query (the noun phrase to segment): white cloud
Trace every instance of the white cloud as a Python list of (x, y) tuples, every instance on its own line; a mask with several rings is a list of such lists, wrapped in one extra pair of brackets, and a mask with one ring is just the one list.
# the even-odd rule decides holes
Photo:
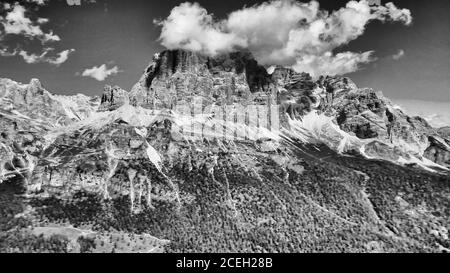
[(412, 22), (412, 16), (410, 10), (406, 9), (400, 9), (395, 6), (391, 1), (384, 6), (378, 6), (375, 10), (375, 15), (379, 20), (386, 21), (398, 21), (402, 22), (407, 25), (410, 25)]
[(41, 6), (46, 4), (46, 2), (50, 1), (48, 0), (27, 0), (24, 2), (33, 3)]
[(107, 77), (118, 74), (118, 73), (122, 72), (117, 66), (111, 67), (113, 68), (108, 69), (106, 64), (102, 64), (101, 66), (95, 66), (89, 69), (85, 69), (82, 73), (81, 75), (85, 77), (90, 77), (95, 79), (98, 81), (104, 81)]
[(51, 43), (60, 42), (61, 38), (55, 34), (51, 30), (47, 32), (43, 31), (42, 26), (48, 23), (50, 19), (38, 17), (32, 20), (29, 16), (30, 10), (25, 7), (27, 6), (20, 3), (27, 4), (33, 3), (38, 6), (46, 5), (49, 1), (47, 0), (24, 0), (13, 3), (15, 4), (3, 4), (3, 9), (4, 16), (0, 16), (0, 25), (3, 29), (0, 28), (0, 56), (6, 57), (21, 56), (26, 63), (47, 63), (58, 66), (66, 61), (71, 53), (75, 51), (74, 49), (69, 49), (63, 50), (50, 56), (56, 49), (48, 47), (43, 48), (41, 53), (30, 53), (20, 45), (15, 49), (13, 50), (8, 49), (5, 42), (9, 36), (14, 35), (22, 37), (24, 40), (31, 39), (39, 39), (43, 45)]
[(297, 63), (292, 66), (296, 71), (306, 71), (310, 73), (312, 77), (318, 77), (321, 75), (341, 75), (353, 72), (358, 70), (360, 65), (372, 62), (375, 59), (372, 57), (373, 51), (370, 51), (362, 53), (345, 52), (334, 55), (330, 52), (327, 52), (321, 56), (309, 55), (297, 59)]
[(5, 17), (0, 18), (0, 22), (3, 26), (5, 34), (10, 34), (23, 35), (32, 38), (37, 38), (44, 42), (56, 41), (60, 41), (60, 37), (56, 35), (51, 31), (49, 33), (45, 33), (41, 28), (41, 25), (47, 23), (49, 19), (43, 18), (38, 18), (37, 22), (33, 22), (30, 18), (26, 17), (25, 13), (26, 11), (25, 7), (17, 3), (10, 8)]
[(16, 54), (19, 55), (23, 58), (25, 62), (30, 64), (43, 63), (47, 63), (51, 64), (56, 65), (58, 66), (67, 61), (70, 54), (75, 51), (75, 49), (65, 50), (58, 53), (53, 57), (48, 57), (48, 53), (52, 51), (54, 51), (54, 49), (51, 48), (44, 50), (44, 52), (39, 55), (33, 53), (31, 54), (23, 50), (21, 50)]
[(400, 49), (396, 54), (392, 55), (393, 60), (399, 60), (405, 56), (405, 51), (402, 49)]
[(42, 55), (33, 54), (33, 53), (31, 54), (23, 50), (22, 50), (18, 52), (18, 56), (19, 55), (23, 58), (26, 63), (32, 64), (37, 63), (44, 58), (47, 53), (46, 51), (41, 54)]
[(359, 53), (347, 52), (334, 55), (332, 52), (340, 46), (345, 45), (361, 36), (369, 22), (376, 20), (384, 22), (389, 21), (398, 21), (407, 25), (411, 24), (412, 19), (410, 11), (406, 9), (399, 9), (391, 3), (381, 6), (370, 6), (367, 1), (349, 1), (345, 7), (331, 13), (321, 10), (317, 1), (302, 3), (292, 0), (278, 0), (240, 9), (231, 13), (225, 20), (217, 21), (202, 7), (198, 4), (184, 3), (174, 8), (165, 20), (158, 22), (162, 27), (160, 39), (162, 45), (169, 49), (183, 49), (199, 52), (210, 56), (233, 51), (243, 48), (250, 50), (259, 62), (264, 65), (277, 65), (290, 66), (315, 75), (322, 73), (336, 73), (341, 74), (351, 72), (358, 69), (359, 64), (370, 62), (372, 52)]
[(58, 53), (56, 57), (52, 58), (47, 60), (50, 64), (59, 65), (67, 61), (69, 56), (72, 52), (75, 52), (75, 49), (71, 49), (69, 50), (65, 50)]

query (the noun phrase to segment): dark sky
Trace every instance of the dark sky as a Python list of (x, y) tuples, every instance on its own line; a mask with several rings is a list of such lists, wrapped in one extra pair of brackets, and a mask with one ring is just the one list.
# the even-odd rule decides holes
[[(0, 77), (6, 77), (25, 83), (34, 77), (39, 78), (48, 90), (54, 93), (65, 94), (83, 93), (91, 95), (100, 95), (104, 84), (116, 84), (127, 90), (138, 80), (154, 53), (163, 50), (157, 41), (161, 29), (153, 23), (154, 19), (162, 19), (168, 16), (172, 8), (185, 1), (167, 0), (97, 0), (97, 3), (84, 3), (80, 6), (69, 6), (65, 0), (51, 0), (48, 5), (40, 8), (37, 12), (38, 16), (51, 19), (43, 29), (47, 30), (51, 29), (62, 38), (55, 46), (58, 51), (72, 48), (76, 50), (65, 63), (58, 67), (46, 63), (36, 64), (26, 64), (21, 57), (0, 57)], [(396, 23), (385, 23), (373, 22), (369, 24), (364, 35), (339, 50), (362, 52), (375, 49), (376, 62), (364, 66), (362, 70), (350, 75), (358, 85), (371, 87), (378, 90), (383, 90), (386, 96), (396, 99), (411, 99), (450, 102), (450, 17), (448, 13), (450, 9), (450, 1), (446, 0), (417, 1), (405, 0), (393, 1), (398, 7), (411, 9), (414, 21), (409, 27)], [(198, 2), (217, 17), (222, 18), (234, 10), (264, 1), (249, 1), (235, 0), (219, 1), (203, 0)], [(107, 78), (103, 83), (87, 77), (75, 76), (76, 73), (105, 63), (111, 66), (117, 65), (123, 72)], [(347, 1), (319, 1), (322, 7), (331, 11), (344, 6)], [(401, 49), (405, 51), (405, 56), (396, 62), (391, 56)]]

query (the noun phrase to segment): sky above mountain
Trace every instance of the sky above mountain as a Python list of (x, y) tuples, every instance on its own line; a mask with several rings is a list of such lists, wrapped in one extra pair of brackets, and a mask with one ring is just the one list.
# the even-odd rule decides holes
[(32, 78), (39, 78), (50, 92), (62, 94), (84, 93), (90, 95), (100, 95), (105, 84), (118, 85), (125, 89), (130, 89), (140, 76), (154, 54), (166, 48), (184, 48), (212, 55), (222, 51), (230, 51), (241, 48), (249, 50), (265, 65), (273, 64), (291, 66), (298, 70), (305, 70), (313, 74), (346, 72), (360, 86), (366, 86), (383, 91), (388, 98), (450, 102), (450, 17), (447, 13), (450, 8), (450, 2), (445, 0), (414, 1), (404, 0), (393, 1), (394, 5), (381, 1), (382, 6), (369, 13), (361, 3), (356, 2), (329, 0), (300, 4), (294, 1), (270, 2), (241, 0), (225, 1), (199, 0), (197, 4), (188, 4), (184, 1), (168, 0), (160, 1), (138, 0), (24, 0), (20, 1), (2, 1), (0, 9), (0, 76), (27, 83)]

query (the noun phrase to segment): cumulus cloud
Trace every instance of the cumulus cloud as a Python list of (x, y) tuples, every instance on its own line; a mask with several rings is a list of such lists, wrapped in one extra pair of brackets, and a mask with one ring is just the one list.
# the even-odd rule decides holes
[(32, 3), (39, 5), (44, 5), (50, 0), (25, 0), (25, 2)]
[(399, 60), (405, 56), (405, 51), (402, 49), (400, 49), (396, 54), (392, 55), (393, 60)]
[(326, 74), (332, 75), (352, 72), (358, 69), (359, 65), (373, 60), (371, 51), (361, 53), (347, 52), (336, 54), (332, 53), (339, 47), (345, 45), (361, 36), (369, 22), (376, 20), (384, 22), (397, 21), (407, 25), (412, 23), (411, 11), (404, 9), (400, 9), (391, 3), (381, 6), (371, 6), (366, 0), (348, 2), (345, 7), (331, 13), (321, 10), (318, 2), (301, 3), (293, 0), (279, 0), (264, 3), (250, 7), (246, 7), (233, 12), (224, 20), (214, 20), (213, 16), (197, 3), (184, 3), (174, 8), (166, 19), (157, 22), (162, 28), (160, 39), (162, 45), (169, 49), (182, 49), (194, 51), (212, 56), (241, 49), (249, 49), (262, 65), (280, 65), (292, 67), (297, 70), (308, 72), (313, 75)]
[(400, 9), (395, 6), (391, 1), (384, 6), (378, 6), (375, 10), (375, 15), (379, 20), (384, 21), (399, 21), (404, 23), (409, 26), (412, 22), (412, 16), (410, 10), (406, 9)]
[(4, 48), (0, 48), (0, 56), (7, 57), (11, 57), (16, 55), (17, 53), (17, 51), (16, 50), (12, 52), (8, 51), (8, 49)]
[(75, 51), (75, 49), (65, 50), (58, 53), (54, 56), (50, 57), (47, 55), (54, 50), (53, 48), (49, 48), (49, 49), (44, 50), (44, 52), (39, 55), (32, 53), (31, 54), (23, 50), (18, 51), (17, 54), (18, 55), (22, 57), (26, 63), (32, 64), (41, 63), (47, 63), (52, 64), (58, 66), (67, 61), (70, 54)]
[(95, 66), (89, 69), (85, 69), (82, 73), (81, 75), (85, 77), (90, 77), (95, 79), (98, 81), (104, 81), (107, 77), (118, 74), (118, 73), (122, 72), (117, 66), (111, 67), (113, 68), (108, 69), (106, 64), (102, 64), (101, 66)]
[(312, 55), (306, 55), (297, 59), (297, 63), (292, 66), (293, 69), (297, 71), (306, 71), (310, 73), (312, 77), (317, 77), (321, 75), (342, 75), (353, 72), (358, 70), (360, 65), (372, 62), (376, 58), (372, 57), (373, 51), (370, 51), (362, 53), (345, 52), (334, 55), (330, 52), (327, 52), (320, 56)]
[(0, 17), (0, 22), (3, 27), (4, 34), (8, 34), (23, 35), (32, 38), (37, 38), (44, 42), (56, 41), (60, 41), (60, 37), (56, 35), (51, 31), (46, 33), (42, 30), (41, 26), (49, 21), (48, 19), (44, 18), (38, 18), (34, 23), (30, 18), (25, 15), (26, 9), (25, 7), (17, 3), (14, 6), (10, 7), (5, 17)]
[[(58, 66), (66, 61), (71, 53), (75, 51), (74, 49), (67, 49), (57, 53), (53, 47), (49, 47), (48, 44), (53, 43), (60, 42), (61, 38), (55, 34), (51, 30), (47, 32), (41, 28), (50, 21), (48, 18), (44, 18), (32, 16), (32, 11), (28, 8), (33, 6), (38, 8), (47, 4), (49, 0), (23, 0), (18, 1), (13, 4), (4, 3), (1, 7), (0, 14), (0, 56), (6, 57), (19, 56), (23, 58), (26, 63), (34, 64), (35, 63), (47, 63)], [(18, 46), (13, 50), (9, 49), (7, 45), (7, 41), (10, 36), (22, 37), (25, 40), (31, 40), (38, 39), (44, 47), (39, 49), (40, 53), (28, 53), (30, 52), (22, 47), (27, 44), (26, 42)]]
[(167, 19), (160, 23), (162, 26), (161, 40), (163, 45), (169, 48), (182, 48), (188, 50), (202, 52), (211, 55), (215, 55), (224, 52), (232, 51), (236, 46), (240, 45), (243, 47), (247, 46), (246, 39), (238, 38), (236, 34), (225, 32), (223, 24), (214, 22), (213, 17), (203, 8), (199, 4), (184, 3), (179, 6), (175, 7)]

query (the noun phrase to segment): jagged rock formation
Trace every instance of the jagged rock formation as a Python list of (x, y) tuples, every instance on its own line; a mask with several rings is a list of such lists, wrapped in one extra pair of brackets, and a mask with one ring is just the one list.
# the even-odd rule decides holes
[(165, 198), (169, 200), (176, 199), (176, 190), (170, 180), (162, 173), (160, 163), (153, 154), (155, 148), (162, 152), (175, 151), (174, 147), (169, 147), (170, 131), (170, 125), (166, 123), (153, 123), (151, 127), (139, 130), (120, 118), (100, 128), (81, 127), (72, 132), (65, 133), (60, 136), (42, 152), (40, 161), (37, 165), (34, 173), (27, 186), (31, 191), (39, 191), (44, 190), (50, 193), (70, 196), (74, 192), (81, 190), (97, 193), (105, 198), (116, 198), (128, 193), (130, 197), (131, 211), (140, 211), (141, 205), (141, 198), (146, 197), (147, 206), (151, 205), (152, 196), (151, 191), (157, 191), (159, 200)]
[(112, 86), (107, 85), (104, 87), (104, 91), (102, 95), (100, 105), (98, 110), (101, 111), (111, 111), (115, 110), (119, 108), (123, 105), (129, 103), (129, 96), (128, 92), (124, 90), (117, 86), (112, 87)]
[(247, 53), (235, 53), (213, 58), (202, 56), (192, 52), (177, 50), (175, 51), (165, 51), (156, 55), (139, 82), (131, 89), (130, 100), (135, 105), (151, 108), (172, 108), (175, 104), (192, 99), (193, 96), (202, 96), (209, 103), (216, 103), (220, 105), (235, 103), (247, 103), (258, 100), (260, 95), (271, 91), (273, 87), (271, 80), (264, 67), (258, 66), (255, 60)]
[[(342, 130), (349, 132), (364, 140), (372, 140), (391, 145), (403, 153), (407, 153), (420, 157), (425, 157), (444, 166), (448, 166), (448, 163), (439, 158), (447, 158), (450, 154), (450, 150), (446, 142), (438, 133), (436, 129), (431, 127), (422, 117), (409, 117), (396, 107), (380, 92), (376, 92), (371, 89), (357, 89), (346, 87), (340, 92), (331, 92), (332, 96), (332, 102), (327, 104), (323, 109), (327, 114), (336, 117), (336, 121)], [(439, 149), (434, 148), (440, 142)], [(431, 155), (436, 152), (440, 155)]]
[[(247, 53), (234, 53), (215, 58), (205, 57), (192, 52), (178, 50), (176, 51), (165, 51), (156, 55), (137, 84), (132, 88), (128, 96), (130, 104), (150, 109), (171, 109), (177, 105), (189, 102), (195, 97), (201, 97), (205, 100), (205, 104), (212, 104), (223, 105), (235, 103), (247, 104), (252, 103), (267, 103), (269, 96), (274, 102), (276, 97), (273, 81), (264, 67), (258, 65), (256, 61)], [(106, 88), (101, 104), (108, 103), (111, 96), (110, 88)], [(125, 103), (124, 99), (119, 99), (118, 105)]]
[(32, 79), (29, 84), (21, 84), (8, 79), (0, 79), (0, 100), (1, 110), (11, 112), (20, 113), (24, 118), (28, 118), (36, 122), (46, 123), (50, 126), (65, 126), (77, 121), (84, 119), (97, 109), (97, 98), (91, 98), (81, 94), (74, 96), (60, 96), (54, 95), (44, 89), (41, 83), (38, 79)]
[(439, 137), (431, 136), (429, 138), (429, 145), (425, 152), (425, 157), (443, 166), (445, 166), (450, 167), (450, 141), (447, 139), (443, 139)]

